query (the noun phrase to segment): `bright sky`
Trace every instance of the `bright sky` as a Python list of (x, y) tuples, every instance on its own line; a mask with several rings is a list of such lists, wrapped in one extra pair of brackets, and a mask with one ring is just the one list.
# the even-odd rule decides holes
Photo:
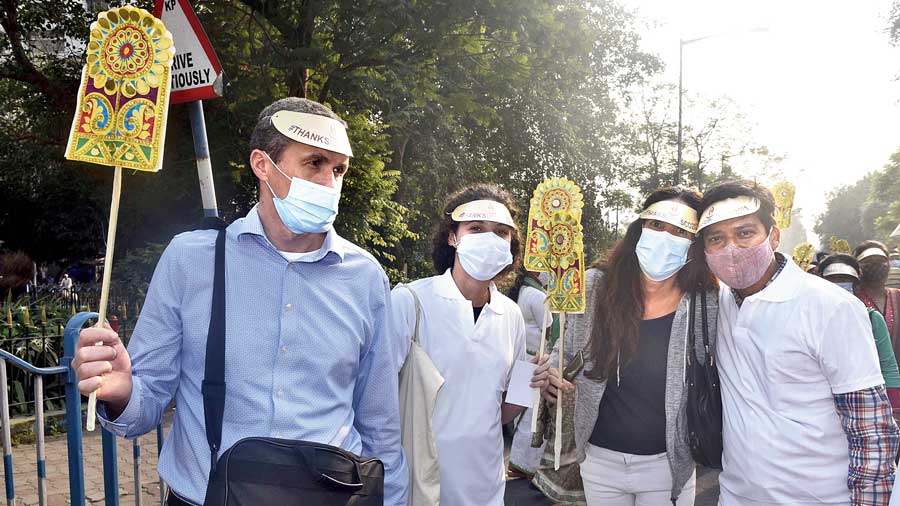
[[(677, 84), (679, 40), (715, 35), (711, 38), (684, 47), (684, 90), (712, 98), (730, 96), (752, 125), (754, 141), (788, 157), (782, 165), (785, 177), (797, 186), (795, 206), (804, 208), (804, 223), (811, 232), (816, 216), (824, 210), (825, 194), (834, 187), (853, 182), (885, 165), (890, 154), (900, 147), (900, 50), (890, 45), (886, 29), (892, 0), (824, 2), (820, 0), (762, 0), (736, 2), (732, 0), (622, 0), (644, 21), (640, 27), (644, 49), (659, 55), (666, 65), (664, 80)], [(768, 31), (750, 32), (760, 27)], [(739, 169), (739, 159), (732, 162)]]

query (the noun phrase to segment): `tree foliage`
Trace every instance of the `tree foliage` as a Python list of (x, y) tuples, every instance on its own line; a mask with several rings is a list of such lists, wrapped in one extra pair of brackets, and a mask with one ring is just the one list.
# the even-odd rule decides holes
[(864, 240), (872, 239), (879, 240), (891, 245), (897, 245), (900, 240), (889, 237), (891, 233), (900, 223), (900, 150), (892, 154), (888, 163), (882, 170), (871, 173), (856, 183), (842, 187), (829, 194), (826, 211), (820, 217), (815, 230), (825, 245), (831, 236), (847, 240), (852, 247)]
[[(395, 277), (427, 275), (428, 241), (446, 195), (466, 184), (492, 180), (510, 189), (524, 210), (535, 185), (547, 176), (566, 176), (577, 182), (586, 194), (585, 235), (591, 256), (611, 241), (616, 231), (605, 206), (630, 206), (618, 187), (636, 170), (629, 163), (629, 129), (621, 112), (626, 90), (660, 69), (658, 59), (641, 51), (631, 15), (613, 0), (524, 0), (512, 2), (476, 0), (194, 0), (194, 6), (222, 62), (227, 77), (224, 98), (204, 102), (219, 208), (229, 220), (242, 215), (256, 202), (257, 182), (246, 166), (248, 140), (259, 111), (274, 100), (292, 94), (326, 103), (349, 123), (355, 155), (344, 189), (338, 226), (342, 234), (373, 252)], [(5, 35), (0, 39), (0, 158), (0, 238), (42, 260), (102, 255), (112, 171), (63, 161), (62, 154), (74, 111), (74, 98), (89, 26), (101, 7), (78, 0), (3, 0), (0, 21)], [(187, 110), (184, 105), (171, 106), (163, 172), (125, 176), (117, 245), (125, 251), (165, 242), (175, 233), (193, 227), (201, 213)]]

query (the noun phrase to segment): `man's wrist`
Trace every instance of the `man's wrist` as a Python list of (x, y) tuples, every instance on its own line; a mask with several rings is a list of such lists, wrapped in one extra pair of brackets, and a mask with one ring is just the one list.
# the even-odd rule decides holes
[(118, 419), (124, 411), (128, 404), (128, 399), (124, 402), (108, 401), (101, 401), (104, 403), (108, 417), (109, 421), (114, 421)]

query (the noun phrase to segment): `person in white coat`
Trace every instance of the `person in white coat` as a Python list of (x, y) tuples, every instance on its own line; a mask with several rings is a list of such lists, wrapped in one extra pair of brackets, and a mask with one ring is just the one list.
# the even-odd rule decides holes
[[(526, 348), (527, 358), (531, 359), (538, 354), (544, 326), (546, 326), (547, 351), (552, 349), (559, 332), (557, 316), (550, 314), (549, 307), (544, 304), (547, 299), (546, 286), (549, 277), (548, 273), (538, 273), (528, 271), (522, 268), (512, 289), (508, 292), (508, 296), (516, 301), (523, 315), (526, 327)], [(544, 452), (544, 446), (532, 447), (532, 411), (529, 407), (518, 421), (510, 450), (508, 474), (511, 478), (533, 478)]]
[(493, 281), (511, 271), (519, 259), (520, 243), (514, 218), (516, 210), (508, 193), (495, 185), (481, 184), (462, 189), (448, 199), (443, 218), (433, 241), (432, 258), (437, 275), (394, 288), (392, 292), (392, 323), (390, 332), (397, 355), (398, 370), (406, 359), (416, 328), (418, 308), (418, 342), (445, 381), (437, 394), (432, 418), (412, 425), (412, 430), (431, 430), (440, 471), (440, 506), (502, 506), (505, 490), (504, 445), (501, 426), (513, 420), (523, 409), (504, 402), (515, 360), (525, 359), (525, 325), (522, 314), (516, 303), (498, 291)]

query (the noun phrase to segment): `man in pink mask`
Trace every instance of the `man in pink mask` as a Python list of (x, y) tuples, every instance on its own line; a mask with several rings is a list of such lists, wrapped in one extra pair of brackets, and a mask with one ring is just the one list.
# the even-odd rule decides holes
[(703, 241), (706, 263), (723, 284), (719, 304), (717, 356), (722, 391), (724, 452), (719, 506), (820, 504), (863, 506), (888, 505), (894, 481), (894, 459), (900, 446), (900, 433), (892, 418), (866, 310), (853, 295), (820, 278), (804, 273), (789, 257), (775, 252), (781, 236), (773, 220), (774, 200), (770, 191), (749, 181), (721, 183), (707, 191), (701, 204), (698, 239)]

